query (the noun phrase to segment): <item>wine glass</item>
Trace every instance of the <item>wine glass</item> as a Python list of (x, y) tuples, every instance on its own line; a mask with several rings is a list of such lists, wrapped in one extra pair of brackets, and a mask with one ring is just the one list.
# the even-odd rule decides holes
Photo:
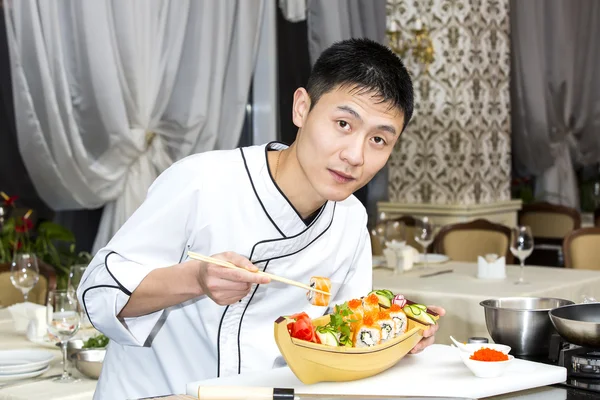
[(512, 234), (510, 250), (512, 254), (520, 260), (521, 271), (519, 279), (514, 284), (525, 284), (529, 283), (524, 280), (524, 263), (526, 258), (533, 252), (534, 244), (533, 236), (530, 227), (526, 226), (518, 226), (512, 229)]
[(39, 271), (37, 257), (31, 253), (18, 253), (13, 256), (13, 261), (11, 265), (10, 275), (10, 279), (13, 285), (23, 293), (24, 298), (24, 302), (28, 302), (28, 292), (35, 286), (39, 279)]
[(390, 221), (386, 228), (386, 240), (389, 241), (406, 242), (406, 227), (404, 223), (399, 221)]
[(434, 238), (434, 227), (432, 221), (428, 217), (424, 217), (421, 219), (417, 219), (416, 221), (414, 233), (415, 237), (415, 241), (420, 244), (423, 248), (424, 258), (424, 268), (428, 268), (427, 253), (427, 249), (429, 245), (433, 242)]
[(387, 235), (387, 217), (385, 212), (380, 212), (377, 217), (374, 229), (373, 228), (371, 232), (375, 239), (377, 239), (379, 243), (382, 250), (386, 247)]
[[(77, 290), (83, 276), (88, 265), (82, 264), (77, 265), (73, 265), (70, 269), (68, 280), (68, 290), (71, 290), (73, 296), (76, 296)], [(80, 314), (81, 323), (80, 324), (80, 328), (83, 329), (90, 327), (91, 325), (86, 313), (82, 308)]]
[(59, 339), (63, 358), (63, 371), (61, 376), (53, 380), (65, 383), (77, 381), (70, 374), (67, 370), (67, 343), (78, 331), (80, 327), (80, 309), (79, 304), (73, 292), (69, 290), (58, 290), (49, 293), (47, 307), (47, 326), (49, 333), (55, 336)]

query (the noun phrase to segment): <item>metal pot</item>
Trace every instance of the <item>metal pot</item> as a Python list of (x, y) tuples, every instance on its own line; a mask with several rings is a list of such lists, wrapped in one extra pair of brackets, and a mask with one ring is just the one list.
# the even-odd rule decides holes
[(600, 348), (600, 303), (586, 303), (584, 304), (576, 304), (559, 307), (549, 311), (551, 321), (559, 335), (569, 342), (581, 346), (593, 348)]
[(555, 331), (548, 314), (550, 310), (569, 304), (574, 304), (570, 300), (551, 298), (525, 297), (512, 297), (510, 298), (490, 299), (479, 303), (484, 307), (487, 330), (495, 343), (507, 345), (512, 348), (511, 353), (515, 355), (548, 355), (550, 338)]

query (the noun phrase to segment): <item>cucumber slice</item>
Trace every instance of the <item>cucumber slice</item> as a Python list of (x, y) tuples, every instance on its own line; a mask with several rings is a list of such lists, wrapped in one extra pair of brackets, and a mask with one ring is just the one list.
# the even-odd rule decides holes
[(428, 325), (432, 324), (436, 324), (436, 320), (429, 314), (420, 308), (413, 305), (406, 305), (403, 309), (407, 316), (412, 318), (418, 321)]
[(391, 306), (391, 299), (383, 295), (377, 294), (377, 296), (379, 300), (379, 305), (384, 308), (390, 308)]
[(394, 297), (394, 294), (389, 290), (375, 290), (376, 294), (384, 295), (384, 296), (389, 298), (391, 301)]
[(387, 293), (381, 293), (384, 292), (379, 290), (375, 290), (371, 292), (368, 294), (375, 294), (378, 298), (378, 302), (380, 306), (384, 308), (388, 308), (391, 307), (392, 298), (388, 298)]
[(321, 344), (337, 347), (339, 344), (338, 340), (336, 336), (333, 332), (328, 330), (322, 331), (322, 332), (317, 329), (315, 334), (319, 337)]
[(422, 310), (425, 311), (427, 310), (427, 306), (426, 306), (422, 304), (412, 304), (413, 307), (417, 307)]
[(435, 319), (429, 314), (426, 312), (425, 312), (420, 315), (420, 321), (427, 323), (425, 324), (430, 324), (434, 325), (437, 323)]
[(423, 310), (420, 309), (420, 308), (413, 306), (415, 305), (410, 305), (410, 310), (414, 316), (417, 316), (421, 314)]

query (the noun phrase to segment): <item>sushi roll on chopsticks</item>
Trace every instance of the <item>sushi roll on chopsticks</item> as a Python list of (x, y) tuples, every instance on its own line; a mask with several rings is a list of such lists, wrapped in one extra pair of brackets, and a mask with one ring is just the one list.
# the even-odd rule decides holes
[(395, 325), (394, 321), (390, 316), (389, 311), (381, 310), (373, 315), (376, 324), (380, 327), (381, 331), (381, 338), (380, 343), (384, 343), (394, 338), (395, 336)]
[(369, 314), (366, 314), (361, 321), (354, 324), (354, 330), (353, 346), (358, 348), (375, 346), (381, 342), (382, 331), (378, 324), (374, 320), (373, 316)]
[(407, 331), (408, 325), (407, 317), (403, 310), (401, 306), (397, 304), (392, 304), (389, 310), (389, 315), (394, 322), (394, 332), (396, 337), (403, 334)]
[[(308, 300), (312, 305), (319, 306), (328, 306), (330, 300), (331, 294), (325, 295), (326, 294), (310, 291), (308, 291), (306, 295)], [(330, 279), (325, 277), (313, 276), (310, 280), (309, 286), (316, 289), (329, 293), (331, 293), (331, 283)]]

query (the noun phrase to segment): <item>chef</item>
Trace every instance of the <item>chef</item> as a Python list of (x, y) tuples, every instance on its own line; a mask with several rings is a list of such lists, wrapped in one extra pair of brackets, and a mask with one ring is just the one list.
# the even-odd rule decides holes
[[(411, 80), (400, 59), (385, 47), (363, 38), (339, 42), (323, 52), (315, 65), (306, 88), (300, 88), (294, 93), (292, 119), (298, 130), (296, 141), (290, 146), (275, 142), (265, 145), (192, 155), (172, 165), (151, 184), (146, 200), (91, 262), (76, 293), (93, 325), (111, 339), (94, 399), (128, 399), (185, 392), (186, 383), (285, 365), (273, 337), (273, 321), (279, 317), (305, 311), (313, 318), (323, 315), (327, 308), (309, 305), (304, 290), (273, 281), (252, 272), (258, 269), (307, 284), (312, 276), (329, 277), (333, 283), (331, 304), (366, 295), (372, 288), (372, 257), (365, 209), (352, 193), (369, 182), (386, 163), (413, 111), (413, 92)], [(187, 258), (188, 250), (232, 262), (242, 268), (238, 271)], [(434, 326), (413, 351), (417, 352), (433, 342)]]

